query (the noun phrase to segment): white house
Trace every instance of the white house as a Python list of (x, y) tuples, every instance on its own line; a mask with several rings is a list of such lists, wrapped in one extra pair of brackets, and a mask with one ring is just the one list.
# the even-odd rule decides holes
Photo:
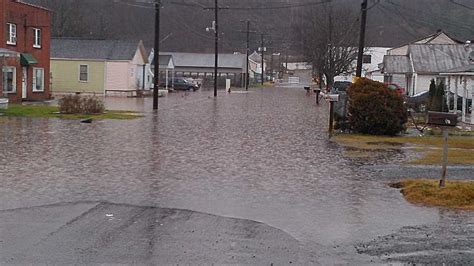
[[(387, 51), (392, 48), (380, 47), (368, 47), (364, 53), (363, 57), (362, 76), (366, 77), (375, 81), (384, 82), (384, 76), (379, 68), (379, 66), (383, 61), (384, 56), (386, 55)], [(355, 72), (345, 75), (340, 75), (335, 77), (335, 81), (352, 81), (355, 76), (356, 76)], [(357, 61), (353, 61), (353, 66), (354, 70), (356, 67)]]

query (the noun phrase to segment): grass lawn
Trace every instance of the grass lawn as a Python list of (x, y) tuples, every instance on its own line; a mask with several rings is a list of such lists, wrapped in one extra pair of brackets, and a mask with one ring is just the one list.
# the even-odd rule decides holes
[[(424, 154), (422, 158), (409, 162), (413, 164), (439, 165), (442, 161), (444, 139), (440, 136), (406, 137), (396, 137), (376, 136), (349, 134), (342, 134), (334, 137), (334, 140), (340, 144), (350, 149), (346, 154), (351, 157), (360, 157), (369, 156), (371, 152), (377, 150), (381, 151), (386, 150), (400, 149), (402, 147), (413, 149)], [(448, 164), (474, 164), (474, 136), (450, 136), (448, 140)]]
[(7, 117), (25, 117), (48, 118), (78, 119), (86, 119), (90, 118), (97, 119), (115, 119), (126, 120), (138, 118), (143, 117), (138, 113), (130, 111), (107, 111), (103, 114), (60, 114), (57, 106), (37, 105), (9, 105), (7, 109), (0, 109), (0, 114)]
[(423, 179), (421, 180), (407, 180), (397, 183), (391, 184), (392, 187), (401, 188), (401, 192), (408, 201), (414, 204), (420, 204), (430, 206), (448, 207), (457, 209), (474, 210), (474, 182), (470, 181), (446, 181), (446, 188), (439, 188), (439, 180), (427, 180)]

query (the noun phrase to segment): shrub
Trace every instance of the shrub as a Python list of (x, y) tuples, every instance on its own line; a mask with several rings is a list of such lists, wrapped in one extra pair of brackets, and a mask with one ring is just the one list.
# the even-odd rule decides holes
[(61, 113), (68, 114), (78, 114), (82, 113), (81, 106), (81, 97), (78, 95), (68, 95), (59, 100), (59, 110)]
[(59, 112), (66, 114), (97, 114), (105, 112), (105, 107), (102, 101), (98, 98), (94, 96), (90, 96), (82, 97), (78, 95), (71, 95), (67, 96), (59, 100)]
[(91, 97), (86, 97), (82, 98), (82, 102), (81, 106), (82, 108), (82, 112), (86, 114), (97, 114), (102, 113), (105, 111), (105, 107), (103, 101), (98, 98), (94, 96), (89, 96)]
[(384, 84), (364, 78), (362, 78), (348, 88), (348, 122), (352, 132), (376, 135), (396, 135), (405, 129), (405, 124), (407, 121), (407, 111), (402, 96), (396, 92), (389, 89)]

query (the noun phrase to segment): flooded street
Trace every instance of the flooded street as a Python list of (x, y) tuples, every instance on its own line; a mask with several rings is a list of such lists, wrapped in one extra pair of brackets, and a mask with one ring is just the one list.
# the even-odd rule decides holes
[[(359, 161), (342, 155), (344, 148), (327, 139), (328, 108), (326, 102), (316, 107), (314, 97), (307, 97), (302, 88), (265, 88), (247, 93), (220, 93), (218, 99), (209, 98), (210, 92), (202, 91), (188, 94), (172, 94), (160, 100), (159, 114), (151, 112), (151, 99), (107, 98), (108, 109), (144, 111), (144, 118), (129, 121), (107, 120), (84, 124), (72, 120), (15, 118), (0, 118), (0, 209), (4, 210), (62, 203), (87, 202), (101, 202), (187, 210), (231, 218), (249, 219), (279, 229), (290, 235), (320, 264), (347, 263), (372, 259), (358, 253), (354, 246), (396, 233), (403, 228), (429, 227), (442, 228), (455, 221), (462, 228), (471, 253), (464, 257), (464, 263), (472, 256), (474, 214), (414, 206), (406, 202), (398, 190), (388, 187), (389, 178), (381, 178), (370, 166), (400, 163), (409, 156), (402, 151), (385, 154), (373, 161)], [(448, 230), (446, 240), (451, 240)], [(368, 252), (378, 256), (378, 252)]]

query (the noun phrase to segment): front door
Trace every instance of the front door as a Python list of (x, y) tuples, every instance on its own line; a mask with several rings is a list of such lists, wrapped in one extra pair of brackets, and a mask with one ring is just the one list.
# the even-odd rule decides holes
[(28, 74), (28, 70), (27, 67), (23, 67), (22, 74), (22, 99), (27, 99), (27, 86), (28, 82), (27, 78)]

